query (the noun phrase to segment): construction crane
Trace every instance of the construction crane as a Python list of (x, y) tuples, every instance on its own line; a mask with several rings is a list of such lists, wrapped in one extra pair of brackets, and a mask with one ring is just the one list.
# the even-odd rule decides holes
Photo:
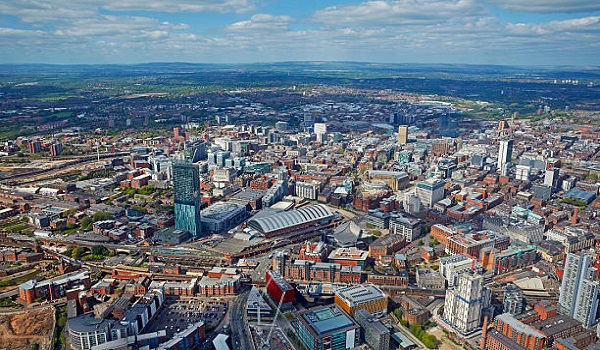
[(274, 317), (267, 336), (266, 339), (262, 339), (263, 341), (263, 349), (266, 349), (265, 350), (270, 348), (270, 342), (271, 336), (275, 326), (276, 321), (280, 313), (281, 307), (282, 304), (285, 296), (285, 293), (283, 293), (280, 298), (280, 300)]

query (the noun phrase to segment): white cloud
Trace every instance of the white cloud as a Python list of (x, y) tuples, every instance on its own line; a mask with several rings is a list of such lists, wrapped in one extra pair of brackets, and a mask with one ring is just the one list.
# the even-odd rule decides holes
[(293, 19), (289, 16), (274, 16), (267, 14), (257, 14), (252, 16), (249, 20), (237, 22), (230, 25), (225, 28), (226, 30), (231, 31), (283, 31), (287, 30), (289, 24)]
[(419, 25), (437, 23), (443, 23), (449, 20), (459, 20), (481, 14), (483, 10), (475, 0), (398, 0), (394, 1), (370, 1), (355, 5), (329, 7), (318, 11), (313, 16), (314, 20), (328, 25), (339, 26), (346, 26)]
[(600, 1), (596, 0), (489, 0), (498, 6), (509, 10), (540, 13), (561, 13), (568, 12), (570, 13), (579, 12), (600, 11)]
[(140, 11), (173, 13), (178, 12), (216, 12), (220, 13), (231, 12), (246, 12), (254, 8), (253, 0), (179, 0), (175, 1), (167, 0), (121, 0), (115, 1), (93, 0), (63, 0), (59, 1), (45, 0), (7, 0), (0, 2), (0, 13), (15, 16), (28, 23), (38, 23), (61, 22), (76, 19), (97, 16), (102, 9), (116, 12), (125, 11)]

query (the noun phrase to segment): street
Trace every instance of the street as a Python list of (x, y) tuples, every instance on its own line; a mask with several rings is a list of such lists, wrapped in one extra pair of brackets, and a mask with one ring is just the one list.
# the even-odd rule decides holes
[(255, 350), (254, 346), (251, 341), (246, 316), (246, 305), (249, 292), (248, 290), (241, 292), (237, 298), (233, 300), (231, 308), (231, 319), (230, 317), (232, 333), (232, 345), (234, 349)]

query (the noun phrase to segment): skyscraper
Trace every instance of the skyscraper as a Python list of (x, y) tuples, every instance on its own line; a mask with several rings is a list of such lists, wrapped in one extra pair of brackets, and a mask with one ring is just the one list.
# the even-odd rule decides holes
[(507, 166), (507, 164), (511, 162), (513, 147), (513, 140), (501, 140), (499, 148), (498, 157), (497, 168), (501, 170), (501, 173), (505, 173)]
[(174, 194), (175, 227), (179, 229), (190, 231), (195, 238), (201, 235), (200, 209), (200, 194), (199, 169), (198, 165), (186, 160), (175, 160), (172, 165), (172, 170)]
[(398, 128), (398, 143), (402, 145), (406, 144), (408, 139), (408, 126), (406, 125), (400, 125)]
[(589, 327), (595, 323), (598, 313), (599, 286), (600, 284), (597, 279), (597, 269), (592, 266), (591, 256), (583, 253), (578, 254), (568, 253), (565, 262), (564, 272), (560, 290), (558, 309), (561, 313), (568, 315), (583, 323), (584, 327)]
[(454, 287), (448, 288), (446, 292), (443, 319), (456, 330), (462, 334), (468, 334), (476, 330), (480, 327), (484, 310), (490, 306), (491, 296), (491, 290), (484, 285), (484, 276), (476, 272), (469, 270), (460, 274), (458, 278), (458, 284)]
[(448, 114), (444, 112), (444, 113), (441, 114), (439, 120), (440, 125), (440, 130), (444, 130), (448, 129), (449, 125), (449, 118)]

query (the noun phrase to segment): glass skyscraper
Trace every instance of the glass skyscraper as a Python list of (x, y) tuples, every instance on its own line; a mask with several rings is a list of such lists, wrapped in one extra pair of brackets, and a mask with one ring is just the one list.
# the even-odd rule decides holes
[(197, 164), (184, 160), (175, 160), (172, 164), (172, 170), (174, 194), (175, 227), (179, 229), (187, 230), (195, 237), (201, 236), (200, 207), (200, 195), (199, 168)]

